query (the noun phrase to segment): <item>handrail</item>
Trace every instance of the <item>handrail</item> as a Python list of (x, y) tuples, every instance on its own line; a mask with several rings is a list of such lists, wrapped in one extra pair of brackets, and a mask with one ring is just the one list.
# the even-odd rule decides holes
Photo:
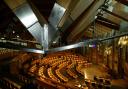
[(96, 42), (96, 43), (99, 42), (108, 40), (121, 37), (122, 36), (128, 35), (128, 32), (123, 32), (125, 33), (121, 33), (120, 35), (117, 35), (105, 38), (99, 38), (90, 40), (86, 40), (82, 42), (80, 42), (73, 44), (65, 46), (54, 48), (47, 50), (40, 49), (36, 48), (32, 48), (26, 47), (22, 45), (12, 44), (13, 43), (8, 44), (7, 42), (1, 42), (0, 40), (0, 47), (2, 47), (12, 49), (20, 50), (28, 52), (41, 53), (41, 54), (50, 53), (61, 51), (62, 51), (75, 48), (82, 47), (83, 47), (91, 43)]

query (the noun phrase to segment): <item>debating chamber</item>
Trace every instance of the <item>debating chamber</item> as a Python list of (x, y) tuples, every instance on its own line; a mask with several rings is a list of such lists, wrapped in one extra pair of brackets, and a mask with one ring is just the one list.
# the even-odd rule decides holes
[(128, 89), (128, 0), (0, 0), (0, 89)]

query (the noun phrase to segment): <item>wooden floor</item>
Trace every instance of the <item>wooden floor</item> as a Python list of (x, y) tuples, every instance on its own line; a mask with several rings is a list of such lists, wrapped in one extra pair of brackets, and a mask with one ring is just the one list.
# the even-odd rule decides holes
[(109, 75), (104, 71), (103, 72), (103, 68), (101, 66), (97, 65), (91, 65), (91, 66), (87, 68), (83, 68), (82, 72), (83, 71), (85, 75), (86, 80), (87, 79), (89, 79), (93, 80), (94, 76), (102, 77), (107, 78), (109, 78), (111, 76)]

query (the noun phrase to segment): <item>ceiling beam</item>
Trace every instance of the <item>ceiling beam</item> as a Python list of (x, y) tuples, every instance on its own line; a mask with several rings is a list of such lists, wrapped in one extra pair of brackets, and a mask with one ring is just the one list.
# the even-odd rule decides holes
[(112, 22), (112, 21), (100, 16), (98, 16), (98, 19), (97, 17), (96, 22), (102, 25), (110, 28), (115, 30), (119, 30), (120, 26), (119, 24)]
[(101, 5), (103, 5), (105, 0), (95, 0), (91, 6), (90, 5), (90, 9), (89, 7), (86, 11), (85, 10), (83, 16), (79, 17), (81, 18), (76, 20), (79, 21), (77, 23), (73, 29), (73, 30), (69, 35), (67, 38), (68, 42), (74, 42), (77, 41), (73, 39), (76, 38), (78, 34), (86, 30), (84, 29), (87, 28), (89, 24), (91, 24), (94, 20), (95, 15), (98, 13), (97, 10), (100, 6), (101, 8)]
[[(37, 41), (38, 42), (42, 45), (45, 50), (49, 49), (48, 48), (48, 39), (47, 41), (48, 35), (48, 26), (44, 18), (40, 19), (42, 20), (42, 22), (41, 24), (41, 21), (39, 21), (37, 17), (26, 0), (4, 0), (7, 5), (9, 6), (12, 11), (18, 18), (25, 27)], [(44, 25), (41, 25), (43, 24), (44, 22)]]
[[(64, 31), (62, 39), (63, 39), (65, 42), (67, 38), (74, 29), (77, 24), (79, 24), (79, 22), (83, 17), (84, 15), (87, 11), (94, 3), (94, 1), (82, 12), (76, 19), (69, 27), (67, 27), (69, 28)], [(71, 18), (73, 21), (72, 17)]]
[(127, 19), (124, 17), (114, 13), (104, 8), (102, 8), (102, 10), (110, 14), (123, 20), (128, 22), (128, 19)]
[(38, 19), (41, 25), (45, 24), (43, 23), (47, 24), (48, 23), (45, 19), (43, 15), (42, 15), (38, 9), (33, 3), (31, 0), (27, 0), (29, 4), (31, 7), (31, 8)]
[(115, 0), (118, 2), (128, 6), (128, 0)]

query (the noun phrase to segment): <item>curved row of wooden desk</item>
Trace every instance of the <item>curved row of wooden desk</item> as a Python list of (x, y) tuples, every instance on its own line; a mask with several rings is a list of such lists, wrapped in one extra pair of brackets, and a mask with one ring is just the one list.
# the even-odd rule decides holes
[[(33, 60), (31, 64), (31, 66), (29, 70), (29, 72), (34, 73), (32, 74), (36, 74), (41, 77), (44, 78), (52, 79), (52, 80), (57, 82), (60, 83), (66, 83), (70, 81), (70, 80), (74, 80), (80, 77), (79, 76), (79, 75), (84, 76), (84, 74), (82, 70), (83, 67), (87, 67), (91, 64), (89, 63), (88, 63), (84, 57), (71, 53), (59, 52), (61, 53), (57, 53), (49, 55), (42, 59)], [(65, 73), (69, 76), (67, 76), (63, 73)], [(38, 74), (37, 72), (38, 70)]]

